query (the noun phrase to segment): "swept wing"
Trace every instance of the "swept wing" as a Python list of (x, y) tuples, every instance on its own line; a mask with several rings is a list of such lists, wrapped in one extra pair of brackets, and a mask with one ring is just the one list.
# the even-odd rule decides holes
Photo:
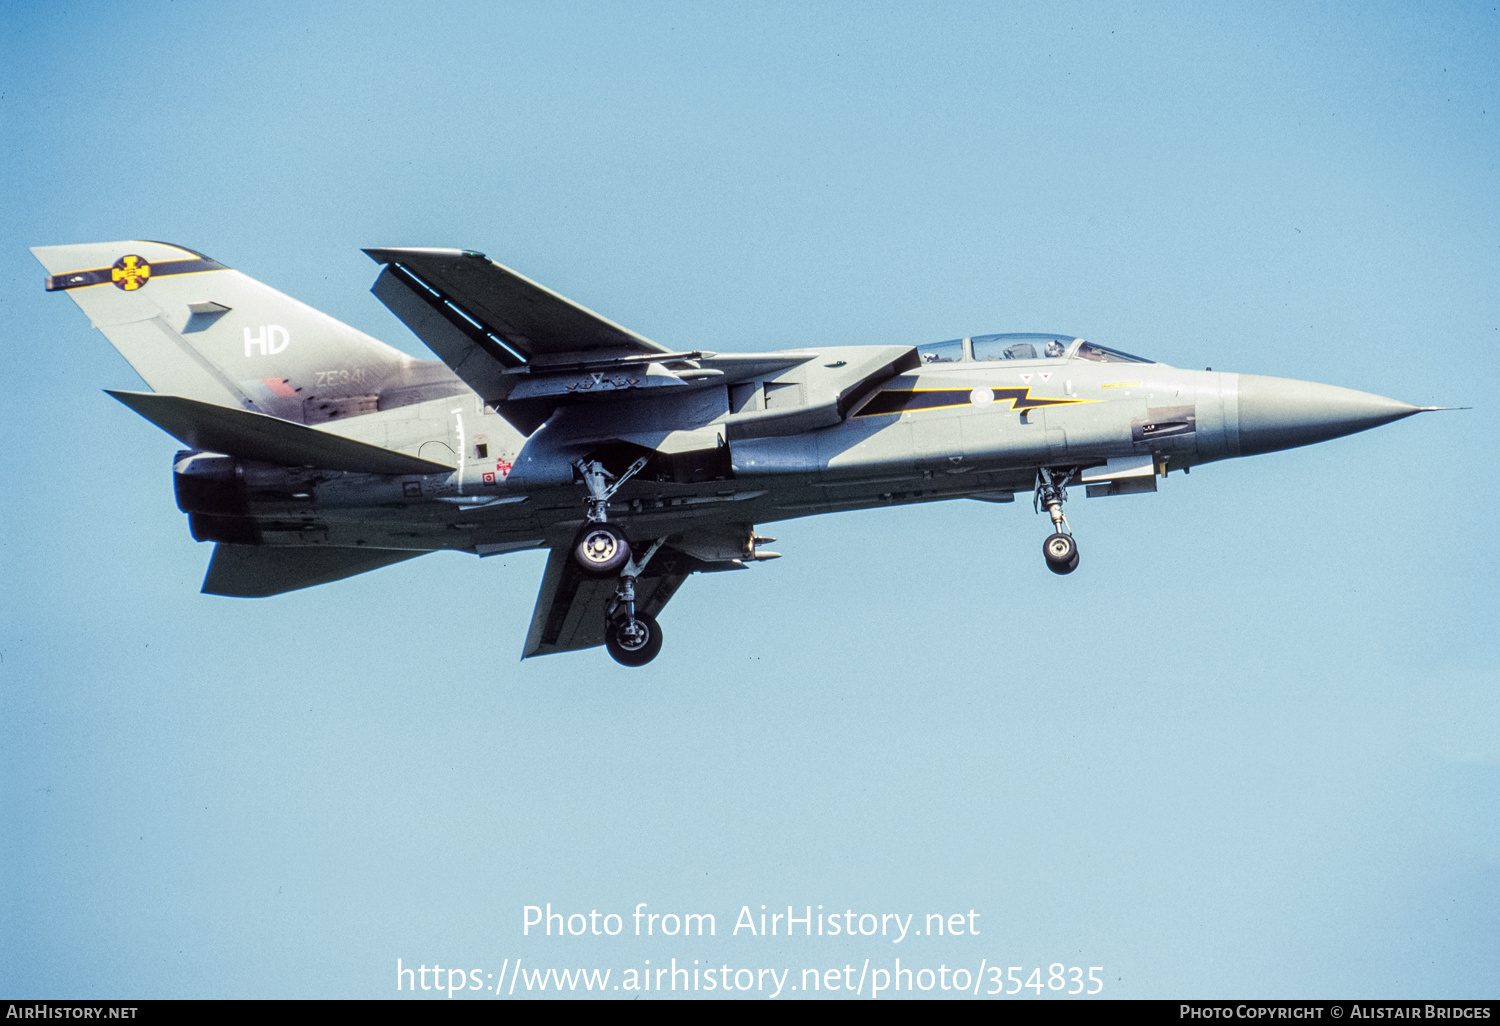
[[(453, 249), (365, 249), (366, 254), (387, 267), (371, 290), (388, 305), (401, 304), (398, 314), (413, 313), (441, 343), (459, 337), (472, 343), (497, 363), (509, 367), (565, 355), (665, 355), (670, 351), (476, 252)], [(452, 348), (447, 353), (419, 330), (418, 335), (447, 360)]]

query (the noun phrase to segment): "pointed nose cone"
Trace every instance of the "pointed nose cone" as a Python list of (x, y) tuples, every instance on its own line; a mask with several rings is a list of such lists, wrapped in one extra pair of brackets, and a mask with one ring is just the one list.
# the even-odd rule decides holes
[(1339, 387), (1297, 380), (1242, 374), (1239, 378), (1238, 412), (1240, 450), (1246, 456), (1311, 444), (1369, 429), (1420, 412), (1419, 407), (1376, 395)]

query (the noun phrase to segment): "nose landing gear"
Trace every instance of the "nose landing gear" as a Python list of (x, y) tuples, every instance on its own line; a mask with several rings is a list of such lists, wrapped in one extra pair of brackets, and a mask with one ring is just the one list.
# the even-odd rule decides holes
[(1067, 575), (1077, 568), (1079, 560), (1078, 549), (1062, 509), (1067, 497), (1066, 485), (1076, 472), (1075, 470), (1053, 471), (1048, 468), (1039, 468), (1034, 499), (1034, 508), (1038, 511), (1045, 507), (1053, 523), (1054, 533), (1045, 539), (1043, 547), (1044, 557), (1049, 570), (1060, 575)]

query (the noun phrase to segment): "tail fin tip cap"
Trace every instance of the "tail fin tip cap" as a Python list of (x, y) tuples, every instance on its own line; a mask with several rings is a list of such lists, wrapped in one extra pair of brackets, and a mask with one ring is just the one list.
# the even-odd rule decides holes
[(487, 259), (485, 254), (475, 251), (452, 248), (428, 247), (395, 248), (390, 247), (365, 248), (361, 250), (374, 261), (381, 264), (388, 264), (412, 257), (469, 257)]

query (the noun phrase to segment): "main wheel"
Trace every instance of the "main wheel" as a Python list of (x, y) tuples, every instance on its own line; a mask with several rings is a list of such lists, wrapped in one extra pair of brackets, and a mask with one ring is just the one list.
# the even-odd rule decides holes
[(629, 543), (623, 532), (615, 525), (605, 522), (585, 523), (575, 540), (572, 551), (574, 560), (587, 575), (598, 577), (608, 577), (617, 574), (630, 560), (631, 552)]
[(1071, 535), (1058, 532), (1045, 539), (1043, 549), (1048, 568), (1057, 574), (1064, 575), (1072, 572), (1078, 565), (1078, 552), (1076, 544)]
[(623, 665), (634, 667), (642, 666), (654, 659), (662, 648), (662, 634), (654, 618), (638, 613), (633, 622), (623, 618), (612, 621), (606, 628), (606, 647), (611, 657)]

